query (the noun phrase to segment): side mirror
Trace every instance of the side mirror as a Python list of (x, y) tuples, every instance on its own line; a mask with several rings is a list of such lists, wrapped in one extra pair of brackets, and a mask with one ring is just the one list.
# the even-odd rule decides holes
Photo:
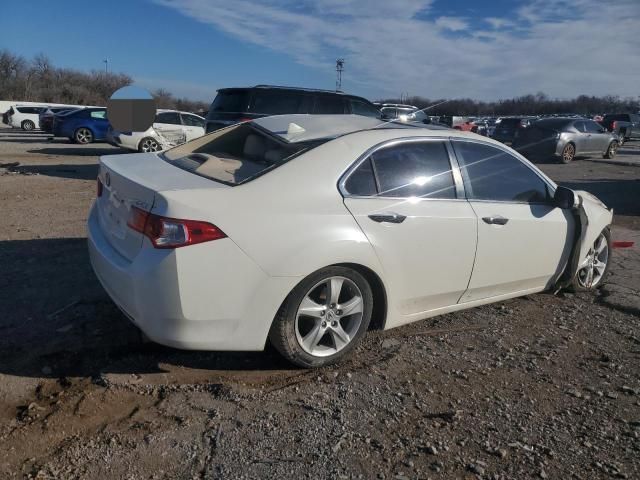
[(556, 190), (554, 196), (554, 203), (558, 208), (565, 209), (573, 208), (575, 205), (575, 193), (570, 189), (565, 187), (559, 186)]

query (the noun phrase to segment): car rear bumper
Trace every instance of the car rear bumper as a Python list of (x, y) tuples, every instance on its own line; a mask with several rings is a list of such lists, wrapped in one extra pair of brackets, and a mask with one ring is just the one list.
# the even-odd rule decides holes
[(120, 310), (153, 341), (172, 347), (193, 350), (262, 350), (273, 318), (289, 287), (290, 281), (269, 277), (228, 238), (172, 250), (155, 249), (144, 245), (132, 262), (123, 257), (111, 246), (99, 225), (97, 208), (93, 205), (88, 222), (88, 245), (92, 267), (101, 284)]

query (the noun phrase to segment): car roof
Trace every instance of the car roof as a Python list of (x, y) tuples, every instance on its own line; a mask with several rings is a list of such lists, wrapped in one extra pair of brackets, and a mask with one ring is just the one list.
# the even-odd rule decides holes
[(252, 120), (254, 124), (289, 143), (296, 143), (331, 139), (361, 131), (380, 129), (391, 129), (418, 130), (427, 135), (442, 135), (442, 130), (450, 131), (448, 128), (421, 124), (401, 123), (392, 121), (386, 122), (376, 118), (357, 115), (326, 115), (293, 114), (289, 115), (279, 115), (260, 118)]
[(335, 95), (354, 98), (361, 99), (373, 104), (373, 102), (371, 102), (365, 98), (357, 95), (349, 94), (339, 90), (332, 90), (298, 87), (274, 85), (269, 85), (262, 84), (248, 87), (232, 87), (222, 88), (217, 90), (218, 93), (225, 92), (248, 90), (275, 90), (295, 92), (316, 93), (328, 95)]

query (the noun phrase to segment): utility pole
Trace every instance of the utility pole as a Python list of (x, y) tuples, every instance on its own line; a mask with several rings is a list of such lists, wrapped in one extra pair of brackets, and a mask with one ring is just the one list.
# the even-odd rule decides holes
[(342, 77), (342, 73), (344, 69), (344, 65), (345, 61), (343, 58), (339, 58), (336, 62), (336, 72), (337, 76), (336, 83), (336, 91), (341, 91)]
[(108, 72), (108, 58), (105, 58), (103, 61), (103, 62), (105, 65), (105, 74), (109, 73)]

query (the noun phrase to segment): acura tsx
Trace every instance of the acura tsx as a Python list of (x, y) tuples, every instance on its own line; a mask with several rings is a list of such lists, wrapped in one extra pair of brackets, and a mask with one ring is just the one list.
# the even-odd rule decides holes
[(590, 194), (559, 187), (523, 157), (501, 143), (472, 133), (431, 126), (389, 123), (353, 115), (281, 115), (236, 124), (163, 152), (101, 157), (96, 196), (88, 221), (90, 259), (97, 277), (118, 307), (153, 341), (178, 348), (213, 350), (262, 350), (269, 340), (289, 361), (308, 368), (332, 363), (350, 352), (369, 328), (387, 329), (432, 316), (551, 289), (566, 288), (589, 290), (602, 284), (609, 266), (611, 210)]

